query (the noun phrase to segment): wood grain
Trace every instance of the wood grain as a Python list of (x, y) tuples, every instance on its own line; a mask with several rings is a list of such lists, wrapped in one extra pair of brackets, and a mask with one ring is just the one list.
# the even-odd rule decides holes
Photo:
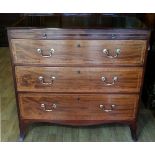
[[(148, 40), (151, 33), (147, 30), (115, 29), (53, 29), (23, 28), (13, 28), (8, 29), (9, 43), (11, 51), (13, 72), (15, 76), (15, 84), (17, 100), (19, 107), (19, 114), (20, 138), (24, 138), (27, 128), (31, 123), (40, 122), (48, 122), (53, 123), (79, 126), (94, 125), (106, 123), (125, 123), (130, 126), (133, 139), (136, 140), (137, 124), (136, 125), (137, 119), (139, 96), (141, 91), (144, 72), (144, 66), (146, 62)], [(109, 50), (110, 54), (114, 57), (116, 48), (121, 50), (117, 58), (109, 59), (102, 51), (105, 49)], [(42, 58), (41, 54), (37, 52), (37, 48), (41, 49), (44, 55), (49, 54), (49, 49), (53, 48), (54, 52), (50, 58)], [(51, 111), (47, 113), (44, 108), (49, 109), (53, 106), (54, 103), (57, 106)], [(37, 78), (41, 76), (43, 77), (42, 81)], [(108, 112), (105, 112), (105, 109), (112, 109)], [(106, 78), (106, 82), (102, 80), (104, 76)], [(117, 80), (113, 83), (114, 76)], [(40, 107), (42, 103), (46, 107)], [(100, 104), (104, 104), (101, 109)], [(112, 108), (112, 104), (117, 105)], [(112, 85), (106, 85), (108, 84), (112, 83)], [(47, 83), (52, 83), (48, 85)]]
[[(117, 95), (111, 94), (113, 95), (105, 94), (107, 95), (103, 95), (75, 94), (74, 95), (68, 94), (39, 94), (35, 93), (31, 94), (29, 93), (25, 93), (27, 94), (19, 94), (20, 107), (21, 113), (21, 117), (24, 119), (32, 119), (55, 120), (108, 120), (120, 120), (133, 119), (135, 116), (135, 110), (137, 106), (138, 96), (139, 95)], [(100, 104), (104, 105), (106, 109), (110, 109), (112, 104), (114, 104), (117, 106), (110, 112), (106, 112), (102, 109), (100, 108)], [(56, 104), (56, 108), (49, 112), (46, 112), (41, 106), (41, 104), (45, 104), (47, 109), (51, 109), (52, 105), (52, 104)]]
[[(30, 92), (28, 91), (37, 92), (65, 92), (74, 93), (72, 92), (85, 93), (89, 92), (92, 93), (113, 93), (111, 92), (120, 93), (138, 93), (141, 85), (142, 69), (141, 67), (126, 68), (122, 67), (118, 68), (113, 67), (109, 68), (95, 67), (96, 68), (86, 67), (81, 68), (77, 67), (29, 67), (17, 66), (15, 70), (16, 72), (17, 86), (17, 90), (19, 91), (23, 91)], [(44, 82), (51, 82), (51, 77), (54, 75), (55, 79), (51, 85), (45, 85), (41, 83), (38, 79), (39, 75), (40, 76), (44, 77)], [(115, 76), (119, 77), (118, 78), (114, 85), (108, 86), (107, 87), (106, 83), (112, 83)], [(101, 78), (103, 77), (103, 76), (107, 78), (107, 82), (103, 82)]]
[[(13, 39), (11, 40), (14, 63), (21, 64), (33, 64), (57, 66), (81, 66), (81, 65), (85, 66), (90, 65), (90, 66), (95, 65), (100, 65), (98, 66), (107, 65), (123, 65), (121, 66), (129, 65), (127, 66), (134, 65), (143, 65), (144, 61), (144, 56), (146, 49), (146, 41), (144, 40), (37, 40), (17, 39)], [(107, 49), (112, 57), (116, 55), (116, 50), (120, 48), (120, 54), (115, 58), (108, 58), (106, 54), (104, 52), (103, 54), (103, 49)], [(50, 49), (54, 49), (54, 52), (51, 57), (47, 58), (43, 57), (42, 56), (41, 54), (37, 52), (37, 49), (41, 49), (43, 55), (49, 55), (50, 53)]]
[[(95, 142), (93, 141), (100, 142), (120, 142), (118, 141), (131, 142), (132, 140), (128, 126), (126, 125), (116, 123), (112, 125), (113, 124), (106, 124), (98, 126), (81, 127), (77, 127), (57, 125), (50, 124), (44, 123), (35, 123), (32, 125), (30, 125), (28, 134), (26, 136), (24, 141), (33, 142), (75, 142)], [(0, 66), (1, 78), (1, 85), (0, 83), (1, 95), (1, 142), (17, 142), (19, 138), (18, 118), (17, 115), (16, 100), (14, 92), (10, 61), (9, 56), (9, 48), (0, 48), (0, 61), (2, 65)], [(140, 132), (139, 136), (138, 141), (143, 142), (155, 141), (155, 118), (149, 109), (144, 108), (143, 104), (141, 103), (139, 114), (138, 125)]]
[[(19, 28), (15, 27), (16, 28), (11, 27), (13, 28), (8, 28), (8, 32), (11, 38), (14, 39), (37, 39), (35, 40), (46, 39), (63, 40), (67, 39), (74, 40), (80, 39), (81, 40), (85, 39), (102, 40), (142, 40), (146, 40), (149, 38), (150, 34), (149, 30), (137, 29), (114, 29), (116, 28), (110, 29), (92, 29), (91, 27), (88, 29), (74, 29), (50, 28), (39, 28), (29, 27), (24, 28), (24, 27)], [(44, 37), (44, 34), (46, 34), (46, 37)]]

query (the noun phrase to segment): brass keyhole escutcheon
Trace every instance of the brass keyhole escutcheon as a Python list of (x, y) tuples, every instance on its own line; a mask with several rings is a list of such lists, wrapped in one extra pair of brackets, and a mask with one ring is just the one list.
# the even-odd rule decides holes
[(77, 97), (77, 101), (79, 104), (80, 100), (80, 97)]
[(76, 72), (79, 74), (82, 72), (79, 70)]
[(79, 45), (78, 43), (77, 47), (81, 47), (80, 43)]

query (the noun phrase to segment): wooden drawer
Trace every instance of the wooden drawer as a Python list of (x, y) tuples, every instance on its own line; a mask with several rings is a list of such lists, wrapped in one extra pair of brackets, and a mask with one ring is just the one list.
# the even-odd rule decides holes
[(69, 65), (73, 66), (98, 65), (98, 66), (111, 64), (109, 65), (142, 65), (144, 62), (144, 57), (146, 49), (146, 40), (37, 40), (17, 39), (11, 39), (12, 46), (12, 50), (13, 54), (14, 62), (18, 64), (37, 64), (41, 65), (62, 66), (67, 66)]
[(36, 28), (32, 27), (28, 28), (21, 27), (23, 28), (19, 28), (15, 27), (17, 28), (8, 28), (8, 36), (9, 34), (10, 38), (17, 39), (32, 39), (39, 40), (43, 39), (45, 40), (49, 39), (51, 40), (55, 39), (64, 40), (69, 40), (83, 39), (87, 40), (91, 39), (104, 40), (147, 40), (150, 35), (150, 34), (149, 30), (128, 29), (89, 29), (91, 28), (85, 29), (74, 29), (50, 28)]
[(85, 92), (100, 93), (138, 93), (140, 90), (142, 74), (143, 68), (139, 67), (113, 67), (109, 68), (97, 67), (30, 67), (16, 66), (15, 70), (17, 83), (17, 89), (18, 91), (35, 92), (66, 92), (70, 93), (71, 92), (78, 93), (82, 92), (87, 93)]
[(135, 117), (138, 99), (138, 95), (120, 95), (108, 94), (104, 95), (86, 94), (80, 95), (82, 94), (56, 94), (43, 94), (31, 93), (33, 94), (27, 93), (26, 94), (22, 93), (24, 94), (19, 94), (19, 99), (20, 113), (22, 118), (27, 119), (32, 119), (51, 120), (49, 121), (56, 120), (122, 120), (131, 119)]

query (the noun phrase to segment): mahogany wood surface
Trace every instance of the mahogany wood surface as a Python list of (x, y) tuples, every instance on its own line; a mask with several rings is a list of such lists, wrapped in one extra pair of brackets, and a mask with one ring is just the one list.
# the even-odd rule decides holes
[[(27, 93), (25, 94), (19, 94), (20, 107), (21, 113), (21, 117), (24, 119), (34, 119), (57, 120), (122, 120), (133, 119), (135, 116), (135, 110), (137, 106), (138, 100), (138, 95), (118, 95), (110, 94), (112, 95), (107, 94), (102, 95), (102, 94), (98, 95), (80, 94), (58, 94), (60, 95), (54, 94), (41, 94)], [(51, 111), (45, 111), (41, 106), (41, 104), (45, 104), (46, 108), (48, 109), (52, 109), (52, 104), (56, 104), (56, 108)], [(112, 104), (116, 105), (115, 106), (113, 110), (109, 112), (105, 112), (104, 110), (100, 108), (100, 105), (104, 105), (106, 110), (107, 109), (111, 109)]]
[[(144, 56), (146, 49), (146, 41), (144, 40), (40, 40), (16, 39), (12, 39), (11, 41), (12, 45), (12, 49), (14, 60), (15, 63), (20, 64), (39, 64), (55, 66), (70, 66), (68, 65), (77, 66), (81, 66), (87, 65), (85, 66), (91, 65), (89, 66), (100, 65), (98, 66), (105, 65), (123, 65), (121, 66), (129, 65), (127, 66), (134, 65), (143, 65), (144, 61)], [(42, 56), (37, 50), (37, 49), (41, 49), (43, 55), (49, 55), (51, 49), (54, 49), (54, 53), (49, 57), (47, 58)], [(110, 55), (114, 57), (115, 58), (110, 58), (104, 53), (103, 52), (104, 49), (107, 49)], [(116, 58), (116, 50), (120, 48), (120, 53)]]
[[(117, 68), (113, 67), (109, 68), (101, 67), (81, 67), (83, 68), (77, 67), (28, 67), (18, 66), (15, 68), (17, 84), (17, 89), (18, 91), (45, 92), (66, 92), (70, 93), (74, 92), (79, 93), (81, 92), (86, 93), (90, 92), (95, 93), (112, 93), (110, 92), (121, 93), (123, 92), (128, 93), (138, 93), (140, 89), (141, 84), (142, 72), (143, 71), (141, 67), (133, 67), (132, 69), (128, 67), (121, 67)], [(44, 77), (44, 82), (48, 83), (52, 83), (51, 77), (55, 77), (52, 84), (46, 85), (42, 84), (40, 80), (38, 79), (40, 76)], [(106, 84), (113, 83), (113, 79), (115, 76), (119, 79), (112, 85), (108, 85)], [(102, 81), (102, 77), (106, 77), (106, 82)]]
[[(8, 28), (9, 43), (11, 52), (12, 65), (16, 91), (17, 100), (19, 109), (19, 117), (20, 135), (22, 139), (25, 135), (26, 131), (28, 125), (33, 122), (48, 122), (69, 125), (91, 125), (116, 122), (129, 124), (133, 139), (136, 140), (138, 110), (143, 80), (147, 54), (148, 42), (150, 34), (149, 30), (123, 29), (71, 29), (49, 28), (29, 28)], [(107, 49), (109, 51), (109, 55), (114, 56), (116, 55), (116, 49), (120, 49), (120, 53), (116, 57), (112, 58), (107, 57), (105, 53), (103, 53), (103, 49)], [(49, 50), (53, 48), (54, 52), (50, 57), (42, 57), (50, 55)], [(37, 49), (41, 49), (42, 53), (38, 53)], [(43, 79), (39, 81), (39, 77), (43, 77)], [(105, 82), (103, 79), (105, 76)]]
[[(39, 28), (29, 27), (24, 28), (24, 27), (19, 28), (15, 27), (16, 28), (11, 27), (13, 28), (8, 28), (8, 33), (9, 33), (11, 38), (14, 39), (38, 39), (36, 40), (45, 39), (50, 39), (59, 40), (64, 39), (62, 40), (69, 39), (74, 40), (78, 39), (83, 40), (83, 39), (106, 40), (121, 40), (123, 39), (128, 40), (147, 40), (150, 35), (150, 31), (149, 30), (137, 29), (114, 29), (116, 28), (110, 29), (90, 29), (92, 28), (86, 29), (71, 29), (53, 28)], [(46, 33), (46, 37), (44, 37), (45, 35)]]

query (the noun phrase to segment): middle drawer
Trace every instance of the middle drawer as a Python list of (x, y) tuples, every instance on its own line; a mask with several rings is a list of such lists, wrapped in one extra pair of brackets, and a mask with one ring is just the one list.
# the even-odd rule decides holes
[(105, 68), (101, 67), (36, 67), (20, 66), (16, 66), (15, 70), (17, 83), (17, 90), (19, 91), (32, 92), (51, 92), (76, 93), (80, 93), (84, 92), (85, 93), (89, 92), (96, 93), (126, 93), (124, 92), (131, 93), (138, 93), (140, 90), (142, 74), (142, 68), (140, 67), (114, 67), (110, 68), (106, 67)]

